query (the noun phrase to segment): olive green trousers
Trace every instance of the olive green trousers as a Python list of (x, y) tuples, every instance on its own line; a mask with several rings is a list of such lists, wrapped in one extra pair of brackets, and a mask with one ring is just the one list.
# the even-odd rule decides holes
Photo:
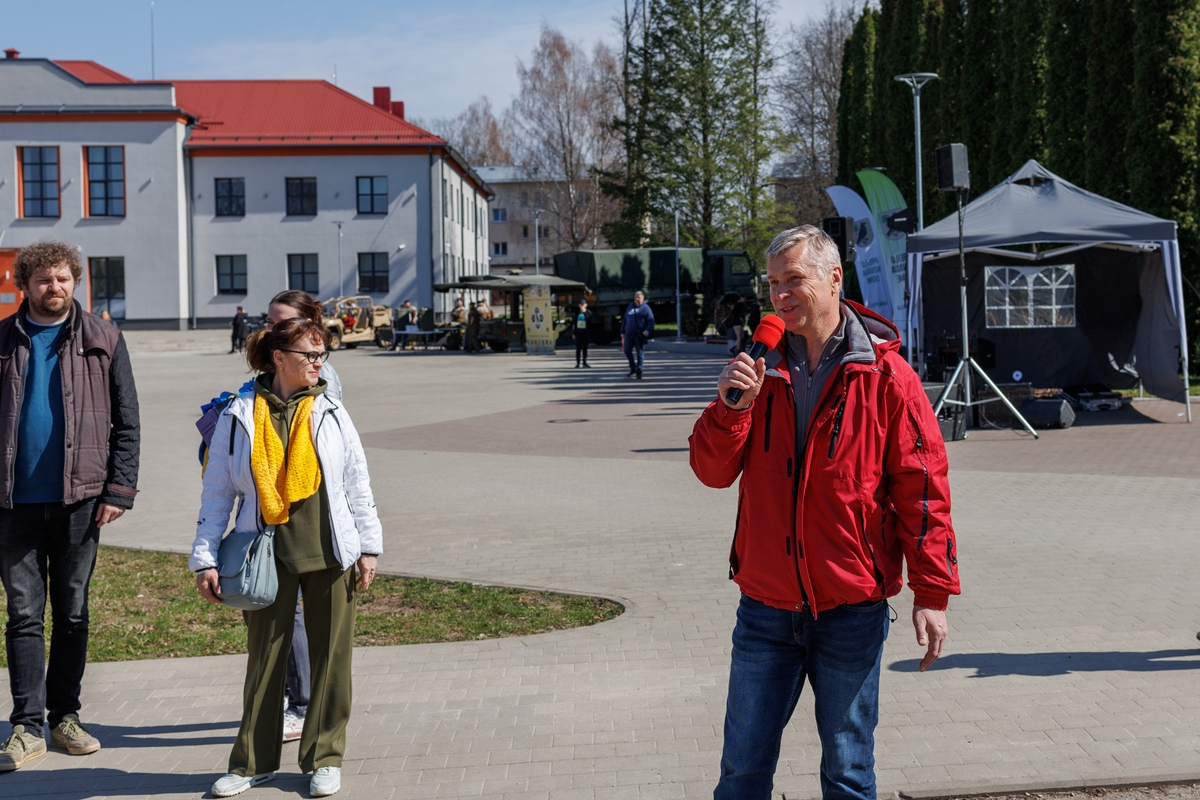
[(356, 601), (356, 568), (343, 572), (340, 567), (296, 575), (277, 560), (278, 590), (275, 602), (267, 608), (243, 612), (248, 631), (248, 659), (242, 720), (229, 760), (229, 773), (248, 776), (279, 770), (281, 762), (286, 665), (291, 645), (298, 589), (303, 588), (303, 610), (311, 663), (311, 696), (299, 745), (299, 765), (306, 774), (324, 766), (341, 767), (352, 700), (351, 670)]

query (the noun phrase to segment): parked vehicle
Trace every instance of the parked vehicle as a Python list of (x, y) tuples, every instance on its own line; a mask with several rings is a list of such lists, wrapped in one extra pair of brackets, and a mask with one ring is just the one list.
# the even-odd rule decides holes
[(347, 296), (324, 300), (324, 324), (331, 334), (330, 350), (336, 350), (342, 347), (353, 348), (364, 342), (372, 342), (381, 347), (389, 347), (392, 339), (392, 312), (390, 306), (376, 305), (370, 296)]
[[(556, 274), (560, 277), (584, 283), (591, 289), (586, 296), (594, 321), (588, 330), (593, 342), (605, 345), (619, 336), (621, 318), (637, 290), (643, 291), (657, 319), (662, 322), (674, 322), (675, 316), (676, 280), (676, 248), (645, 248), (620, 250), (580, 250), (564, 252), (554, 256)], [(728, 307), (730, 298), (755, 296), (757, 291), (755, 267), (745, 251), (679, 248), (679, 289), (682, 308), (682, 334), (691, 337), (701, 336), (710, 324), (721, 325), (722, 300)]]
[[(523, 348), (525, 344), (525, 330), (522, 303), (523, 292), (528, 286), (543, 285), (554, 290), (554, 305), (561, 309), (572, 309), (588, 290), (582, 283), (554, 276), (517, 274), (474, 276), (464, 276), (459, 282), (434, 284), (433, 289), (438, 292), (469, 291), (504, 292), (507, 296), (508, 316), (481, 320), (480, 324), (479, 341), (495, 352), (504, 352), (512, 348)], [(556, 328), (559, 340), (570, 328), (570, 314), (560, 313)], [(445, 347), (456, 350), (451, 341), (462, 347), (462, 334), (452, 340), (453, 330), (446, 336)]]

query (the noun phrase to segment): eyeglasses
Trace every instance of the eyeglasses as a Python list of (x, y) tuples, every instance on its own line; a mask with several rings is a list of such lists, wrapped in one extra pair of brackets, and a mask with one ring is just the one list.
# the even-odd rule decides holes
[(331, 355), (331, 351), (303, 351), (288, 349), (280, 349), (284, 352), (287, 352), (299, 354), (305, 357), (310, 364), (315, 364), (319, 361), (328, 362)]

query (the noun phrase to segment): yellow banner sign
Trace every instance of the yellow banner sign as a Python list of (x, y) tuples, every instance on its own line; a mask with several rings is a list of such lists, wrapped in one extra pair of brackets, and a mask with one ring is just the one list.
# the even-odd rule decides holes
[(527, 354), (555, 355), (554, 330), (552, 311), (552, 293), (548, 287), (540, 286), (529, 286), (523, 292), (525, 310), (524, 315)]

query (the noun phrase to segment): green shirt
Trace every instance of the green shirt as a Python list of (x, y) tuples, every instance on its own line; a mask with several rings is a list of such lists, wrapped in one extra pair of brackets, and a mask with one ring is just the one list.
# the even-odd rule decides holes
[[(276, 526), (275, 539), (277, 559), (293, 574), (301, 574), (328, 569), (339, 565), (334, 553), (326, 483), (322, 479), (319, 490), (313, 495), (290, 505), (288, 521)], [(286, 459), (291, 424), (298, 406), (304, 397), (316, 396), (325, 392), (326, 384), (322, 379), (317, 385), (297, 392), (290, 397), (286, 403), (274, 394), (271, 388), (271, 377), (265, 374), (259, 376), (254, 385), (255, 392), (266, 400), (272, 425), (283, 445)]]

